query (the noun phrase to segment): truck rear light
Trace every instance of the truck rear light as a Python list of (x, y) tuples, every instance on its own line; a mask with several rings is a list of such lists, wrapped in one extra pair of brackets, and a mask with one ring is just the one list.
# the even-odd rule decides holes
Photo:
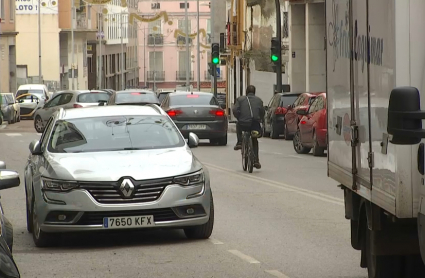
[(182, 112), (181, 110), (168, 110), (167, 113), (170, 117), (174, 117), (183, 113)]
[(82, 108), (83, 106), (78, 104), (74, 104), (73, 107), (76, 108)]

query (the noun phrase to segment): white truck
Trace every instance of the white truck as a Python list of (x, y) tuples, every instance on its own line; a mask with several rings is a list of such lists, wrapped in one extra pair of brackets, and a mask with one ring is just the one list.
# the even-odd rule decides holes
[(351, 222), (351, 243), (353, 248), (362, 252), (360, 266), (367, 269), (370, 278), (413, 277), (425, 277), (425, 162), (425, 147), (423, 139), (425, 135), (422, 125), (425, 114), (420, 109), (425, 107), (425, 0), (326, 0), (326, 51), (328, 130), (328, 176), (339, 182), (344, 192), (345, 216)]

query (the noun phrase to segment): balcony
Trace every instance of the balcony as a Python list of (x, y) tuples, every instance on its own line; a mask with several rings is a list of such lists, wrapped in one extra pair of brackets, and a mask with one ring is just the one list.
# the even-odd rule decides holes
[[(186, 71), (176, 71), (176, 80), (179, 81), (185, 81), (186, 79)], [(192, 71), (191, 70), (189, 80), (193, 81), (194, 79), (194, 72)]]
[[(177, 45), (186, 45), (186, 37), (184, 36), (179, 35), (177, 38)], [(191, 45), (193, 41), (192, 38), (188, 38), (188, 44)]]
[(150, 81), (165, 81), (165, 71), (148, 71), (147, 74), (147, 80)]
[(148, 45), (152, 46), (155, 45), (155, 46), (159, 46), (163, 45), (164, 41), (163, 36), (162, 34), (149, 34), (148, 37)]

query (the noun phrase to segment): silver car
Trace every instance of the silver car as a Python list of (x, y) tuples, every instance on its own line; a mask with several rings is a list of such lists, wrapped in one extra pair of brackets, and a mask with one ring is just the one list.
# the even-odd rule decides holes
[(164, 111), (154, 104), (145, 106), (107, 106), (65, 110), (61, 109), (50, 119), (39, 141), (33, 141), (29, 147), (31, 153), (25, 168), (27, 223), (28, 231), (32, 232), (35, 245), (39, 247), (48, 246), (55, 242), (59, 233), (66, 232), (125, 229), (156, 228), (183, 228), (187, 237), (201, 239), (209, 238), (213, 230), (214, 218), (213, 199), (208, 171), (189, 149), (198, 146), (199, 140), (195, 134), (190, 135), (187, 143), (173, 122)]
[(3, 121), (8, 121), (9, 125), (20, 121), (20, 104), (16, 102), (14, 97), (12, 93), (1, 93), (0, 96), (0, 104), (1, 108), (0, 117), (0, 123), (1, 125), (3, 119)]
[(94, 90), (91, 91), (87, 90), (80, 90), (76, 91), (62, 91), (56, 94), (45, 104), (35, 112), (34, 117), (34, 127), (38, 133), (43, 133), (45, 125), (52, 115), (61, 108), (79, 108), (93, 106), (98, 106), (99, 101), (108, 101), (111, 94), (107, 92)]

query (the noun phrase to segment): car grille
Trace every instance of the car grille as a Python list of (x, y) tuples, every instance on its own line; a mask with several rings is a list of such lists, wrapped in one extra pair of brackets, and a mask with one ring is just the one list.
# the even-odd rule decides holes
[(167, 186), (173, 183), (172, 178), (163, 178), (161, 179), (146, 180), (140, 181), (136, 181), (132, 180), (133, 185), (135, 186), (133, 194), (129, 197), (124, 196), (120, 189), (121, 181), (117, 182), (107, 182), (101, 183), (97, 182), (91, 183), (86, 182), (80, 183), (80, 188), (86, 190), (95, 198), (97, 202), (102, 203), (110, 204), (117, 203), (141, 203), (154, 201), (159, 198), (166, 187)]
[(155, 222), (178, 220), (179, 219), (172, 209), (168, 208), (162, 209), (137, 210), (127, 211), (115, 211), (89, 212), (85, 212), (76, 225), (103, 225), (103, 217), (117, 217), (136, 216), (153, 215)]

